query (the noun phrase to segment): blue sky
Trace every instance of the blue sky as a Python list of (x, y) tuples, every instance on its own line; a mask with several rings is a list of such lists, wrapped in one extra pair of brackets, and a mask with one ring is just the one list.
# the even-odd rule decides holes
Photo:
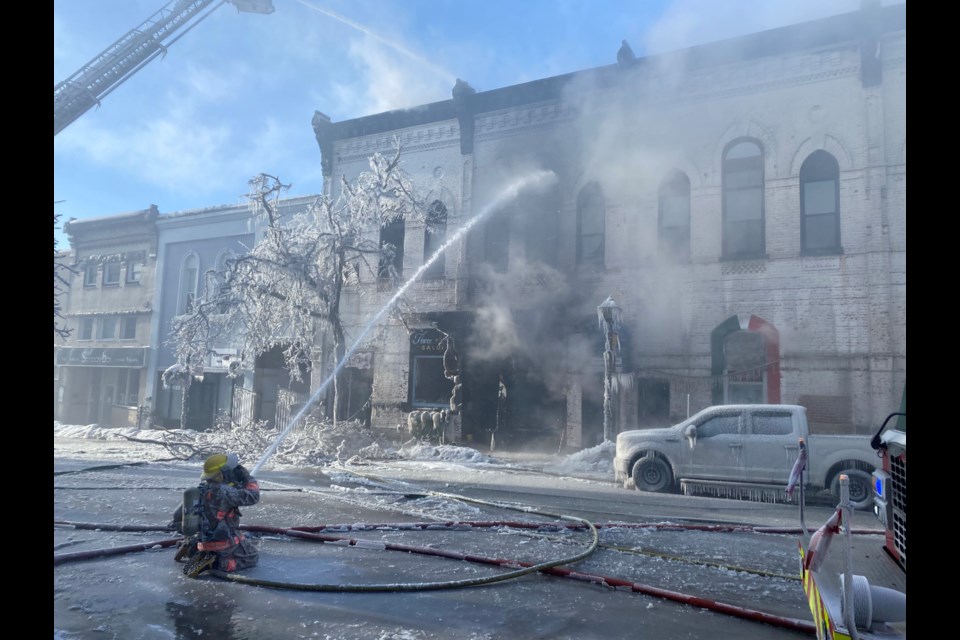
[[(315, 109), (338, 121), (449, 98), (456, 77), (483, 91), (615, 62), (622, 38), (627, 40), (638, 57), (858, 9), (861, 0), (272, 0), (276, 11), (269, 15), (238, 13), (234, 6), (223, 5), (171, 46), (166, 57), (155, 59), (54, 138), (54, 202), (63, 219), (107, 216), (157, 205), (162, 213), (241, 202), (249, 177), (263, 171), (293, 184), (290, 197), (321, 192), (320, 154), (310, 124)], [(167, 4), (164, 0), (54, 0), (54, 84), (66, 78)]]

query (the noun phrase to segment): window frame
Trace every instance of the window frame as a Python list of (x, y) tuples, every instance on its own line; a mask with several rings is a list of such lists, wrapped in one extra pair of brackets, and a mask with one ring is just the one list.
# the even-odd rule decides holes
[[(378, 259), (377, 272), (377, 279), (382, 282), (389, 281), (395, 276), (398, 280), (402, 280), (406, 230), (405, 221), (401, 216), (394, 220), (381, 225), (379, 236), (380, 255)], [(394, 247), (394, 254), (390, 260), (386, 259), (383, 248), (388, 244)], [(391, 265), (395, 273), (390, 273)]]
[(95, 264), (88, 264), (84, 266), (83, 286), (87, 288), (95, 288), (98, 283), (98, 275), (99, 265)]
[[(81, 317), (79, 319), (77, 335), (77, 341), (92, 341), (94, 335), (96, 335), (95, 319), (92, 317)], [(90, 330), (84, 338), (84, 326), (86, 323)]]
[(558, 235), (561, 200), (559, 188), (555, 185), (543, 191), (521, 191), (515, 199), (513, 205), (516, 214), (522, 221), (524, 259), (529, 264), (538, 262), (553, 267), (557, 267), (559, 252), (559, 239)]
[[(576, 232), (576, 262), (577, 266), (595, 266), (601, 269), (605, 268), (606, 250), (605, 238), (606, 226), (606, 199), (601, 185), (596, 181), (592, 181), (582, 186), (577, 195)], [(585, 234), (583, 230), (584, 215), (586, 211), (596, 215), (600, 228), (599, 232)], [(584, 256), (584, 241), (587, 237), (593, 239), (599, 238), (599, 248), (594, 251), (594, 255), (590, 257)], [(586, 205), (597, 203), (597, 207), (588, 209)]]
[(509, 206), (504, 206), (492, 212), (484, 223), (483, 252), (483, 263), (489, 266), (496, 273), (507, 273), (510, 263), (511, 225), (512, 212)]
[[(136, 327), (138, 318), (135, 316), (121, 316), (119, 326), (119, 340), (136, 340)], [(129, 325), (133, 325), (133, 335), (126, 337), (125, 334), (125, 328)]]
[[(421, 408), (447, 408), (449, 405), (449, 398), (443, 402), (434, 403), (417, 399), (417, 391), (420, 380), (420, 368), (418, 364), (421, 360), (426, 361), (436, 361), (432, 364), (438, 364), (442, 373), (443, 369), (443, 355), (416, 354), (412, 358), (410, 396), (410, 403), (412, 407)], [(453, 382), (450, 382), (451, 392), (452, 394)]]
[[(765, 150), (759, 140), (744, 137), (733, 140), (726, 147), (722, 156), (721, 173), (721, 200), (722, 214), (721, 260), (738, 260), (767, 259), (765, 239), (765, 202), (766, 198), (765, 171)], [(731, 220), (731, 212), (728, 203), (728, 196), (736, 194), (746, 194), (755, 190), (759, 191), (759, 219)], [(738, 236), (731, 227), (745, 227), (759, 225), (759, 247), (735, 251), (731, 239)], [(731, 174), (743, 174), (759, 170), (759, 182), (733, 186), (731, 182)], [(753, 145), (759, 153), (742, 158), (730, 158), (730, 153), (743, 144)]]
[[(98, 340), (103, 341), (112, 341), (116, 339), (117, 329), (117, 317), (110, 315), (100, 316), (99, 329), (97, 333)], [(106, 331), (107, 325), (112, 327), (111, 335), (107, 336)]]
[[(658, 250), (661, 256), (676, 262), (689, 262), (691, 258), (691, 186), (689, 178), (684, 171), (674, 170), (662, 181), (658, 191)], [(665, 225), (665, 200), (683, 198), (686, 204), (686, 225)], [(679, 243), (674, 235), (678, 236), (682, 234), (682, 253), (676, 250)], [(684, 230), (675, 234), (668, 234), (666, 230), (680, 230)]]
[(143, 264), (138, 261), (128, 261), (126, 267), (125, 285), (141, 284), (141, 277)]
[[(102, 285), (105, 287), (116, 287), (120, 286), (122, 274), (122, 263), (115, 261), (104, 263), (103, 268)], [(115, 279), (108, 279), (112, 272), (115, 272)]]
[[(800, 201), (800, 217), (801, 255), (829, 255), (842, 254), (840, 210), (840, 187), (839, 164), (833, 155), (823, 150), (816, 150), (807, 157), (801, 166), (798, 178)], [(823, 183), (832, 181), (834, 199), (833, 210), (829, 212), (807, 213), (807, 184)], [(829, 219), (832, 218), (832, 228), (833, 244), (828, 246), (809, 247), (807, 223), (815, 219)]]
[[(794, 414), (791, 412), (773, 409), (760, 409), (751, 412), (750, 419), (750, 433), (754, 436), (767, 436), (778, 437), (793, 435), (796, 431), (794, 423)], [(786, 419), (789, 427), (786, 431), (773, 433), (774, 432), (764, 432), (758, 425), (767, 418)], [(777, 422), (778, 425), (783, 423)]]
[[(193, 312), (193, 307), (196, 303), (200, 269), (199, 255), (192, 251), (184, 255), (180, 267), (180, 286), (177, 301), (177, 311), (176, 315), (187, 315)], [(195, 264), (192, 283), (187, 281), (188, 275), (188, 271), (191, 261)]]
[[(426, 263), (435, 252), (446, 242), (448, 218), (449, 211), (445, 204), (439, 198), (430, 203), (427, 214), (427, 220), (424, 230), (424, 243), (423, 262)], [(434, 263), (427, 268), (422, 275), (423, 280), (433, 280), (445, 278), (445, 255), (441, 254)]]
[[(134, 407), (138, 405), (139, 401), (140, 379), (140, 369), (134, 368), (123, 368), (117, 370), (115, 381), (115, 404), (122, 406)], [(135, 375), (135, 385), (130, 384)], [(131, 385), (133, 388), (131, 392)]]
[[(703, 421), (696, 424), (697, 439), (704, 439), (727, 435), (741, 436), (744, 435), (744, 423), (742, 415), (737, 413), (721, 413), (707, 417)], [(733, 419), (736, 423), (736, 430), (732, 432), (726, 431), (711, 433), (705, 433), (700, 430), (710, 423)]]

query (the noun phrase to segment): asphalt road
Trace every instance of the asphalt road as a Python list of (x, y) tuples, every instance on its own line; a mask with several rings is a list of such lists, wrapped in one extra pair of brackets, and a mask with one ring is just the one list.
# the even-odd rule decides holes
[[(530, 563), (542, 563), (573, 556), (589, 548), (590, 532), (549, 526), (526, 530), (503, 523), (520, 522), (556, 525), (561, 521), (532, 511), (563, 514), (617, 526), (601, 527), (597, 551), (568, 568), (703, 600), (770, 615), (772, 620), (811, 620), (797, 573), (797, 535), (662, 528), (664, 524), (740, 523), (763, 526), (798, 526), (797, 507), (628, 491), (610, 482), (554, 476), (520, 468), (499, 469), (386, 462), (345, 471), (313, 469), (261, 472), (262, 503), (244, 509), (243, 524), (277, 527), (343, 525), (331, 534), (362, 541), (355, 545), (307, 542), (273, 534), (259, 535), (260, 565), (242, 573), (252, 578), (316, 585), (427, 585), (499, 575), (511, 569), (390, 548), (399, 545)], [(479, 587), (422, 591), (337, 592), (278, 589), (239, 584), (212, 577), (184, 577), (171, 547), (54, 565), (54, 639), (216, 639), (220, 640), (310, 638), (391, 640), (537, 638), (704, 638), (783, 639), (813, 637), (806, 633), (626, 589), (539, 573)], [(196, 483), (196, 465), (154, 463), (104, 468), (117, 460), (54, 458), (54, 520), (102, 524), (101, 531), (54, 525), (54, 555), (170, 540), (170, 532), (128, 532), (107, 530), (119, 524), (166, 525), (183, 489)], [(410, 530), (385, 525), (452, 521), (502, 523), (494, 526)], [(815, 528), (831, 514), (829, 507), (808, 508), (807, 524)], [(457, 500), (436, 493), (514, 505), (515, 509)], [(855, 526), (880, 528), (868, 513)]]

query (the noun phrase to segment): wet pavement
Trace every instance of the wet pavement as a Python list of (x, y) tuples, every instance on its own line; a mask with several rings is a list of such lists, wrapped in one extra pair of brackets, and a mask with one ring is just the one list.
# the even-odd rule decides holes
[[(591, 541), (587, 531), (554, 527), (523, 529), (508, 525), (404, 530), (402, 524), (450, 521), (557, 524), (556, 519), (483, 504), (457, 502), (432, 493), (450, 493), (490, 502), (501, 501), (622, 526), (601, 527), (598, 550), (569, 568), (772, 615), (784, 620), (811, 621), (799, 579), (797, 535), (639, 526), (655, 524), (736, 523), (772, 527), (798, 526), (796, 506), (628, 491), (610, 482), (587, 478), (564, 478), (538, 472), (533, 459), (509, 469), (409, 465), (396, 461), (356, 469), (364, 475), (328, 470), (271, 470), (261, 473), (262, 503), (244, 509), (243, 524), (280, 527), (340, 525), (328, 533), (364, 541), (362, 545), (318, 544), (271, 534), (256, 535), (261, 553), (260, 566), (242, 573), (252, 578), (320, 585), (426, 584), (494, 576), (508, 569), (479, 563), (387, 549), (399, 545), (530, 563), (547, 562), (582, 552)], [(404, 640), (443, 638), (727, 638), (764, 639), (812, 637), (804, 633), (624, 589), (539, 573), (475, 588), (408, 592), (348, 593), (279, 590), (238, 584), (212, 577), (186, 578), (169, 547), (54, 566), (54, 638), (152, 639), (157, 638), (304, 638)], [(55, 458), (55, 471), (92, 470), (54, 476), (54, 520), (118, 524), (166, 525), (181, 491), (195, 482), (196, 465), (155, 463), (98, 469), (96, 460)], [(96, 531), (54, 526), (55, 554), (115, 547), (171, 538), (170, 532)], [(881, 559), (882, 535), (857, 536), (858, 553)], [(812, 529), (832, 514), (831, 507), (809, 507), (806, 522)], [(854, 527), (881, 530), (872, 514), (861, 512), (854, 517)]]

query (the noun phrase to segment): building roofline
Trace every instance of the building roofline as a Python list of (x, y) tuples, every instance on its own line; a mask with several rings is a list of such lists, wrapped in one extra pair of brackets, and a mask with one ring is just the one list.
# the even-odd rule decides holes
[[(638, 68), (654, 65), (668, 58), (682, 56), (689, 71), (781, 54), (796, 50), (827, 46), (847, 42), (858, 43), (867, 33), (885, 33), (906, 30), (906, 3), (881, 7), (874, 7), (672, 51), (655, 54), (636, 59), (629, 67)], [(565, 87), (574, 79), (590, 79), (598, 86), (614, 86), (627, 77), (616, 63), (476, 93), (470, 96), (470, 110), (474, 115), (506, 108), (559, 99)], [(457, 118), (458, 114), (455, 100), (449, 99), (327, 124), (327, 140), (334, 141), (380, 133)]]
[(79, 219), (70, 219), (63, 224), (63, 231), (68, 234), (78, 229), (87, 232), (102, 226), (109, 225), (120, 224), (126, 222), (150, 222), (160, 215), (156, 205), (151, 205), (147, 209), (131, 212)]
[[(253, 213), (249, 204), (240, 204), (236, 205), (220, 205), (186, 210), (164, 214), (157, 219), (156, 223), (158, 227), (184, 226), (197, 223), (197, 218), (237, 218), (250, 217)], [(282, 211), (286, 207), (309, 204), (317, 198), (319, 193), (282, 199), (278, 203)]]

